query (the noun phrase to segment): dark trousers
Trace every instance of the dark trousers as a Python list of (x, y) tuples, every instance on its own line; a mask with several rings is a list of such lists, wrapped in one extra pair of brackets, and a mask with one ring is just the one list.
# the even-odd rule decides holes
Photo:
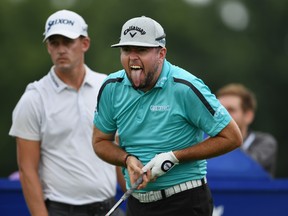
[[(115, 199), (111, 198), (102, 202), (98, 202), (89, 204), (81, 205), (72, 205), (53, 201), (47, 200), (46, 202), (46, 206), (49, 213), (49, 216), (103, 216), (112, 208), (115, 203)], [(122, 210), (119, 208), (115, 210), (115, 212), (111, 215), (116, 216), (123, 216), (125, 215)]]
[(140, 203), (137, 199), (132, 196), (128, 198), (126, 209), (126, 215), (129, 216), (190, 216), (212, 216), (213, 210), (213, 201), (210, 190), (207, 184), (205, 184), (199, 187), (190, 189), (173, 195), (169, 197), (155, 202), (145, 203)]

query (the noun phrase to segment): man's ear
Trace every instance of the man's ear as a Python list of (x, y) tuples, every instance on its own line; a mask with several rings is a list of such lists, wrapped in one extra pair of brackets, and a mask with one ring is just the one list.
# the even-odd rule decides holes
[(84, 37), (83, 39), (82, 37), (83, 49), (84, 53), (85, 52), (89, 49), (90, 45), (90, 38), (88, 37)]
[(167, 49), (165, 48), (161, 48), (160, 53), (160, 58), (164, 60), (166, 57)]
[(245, 112), (245, 116), (244, 116), (246, 124), (249, 125), (253, 122), (255, 115), (254, 111), (250, 110), (249, 110)]
[(49, 55), (51, 54), (48, 44), (48, 42), (45, 42), (45, 44), (47, 51)]

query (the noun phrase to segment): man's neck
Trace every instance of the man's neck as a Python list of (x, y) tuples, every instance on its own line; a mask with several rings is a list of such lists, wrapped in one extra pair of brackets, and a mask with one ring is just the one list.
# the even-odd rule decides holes
[(65, 83), (73, 88), (74, 88), (77, 90), (80, 88), (84, 80), (85, 74), (85, 67), (86, 66), (82, 65), (78, 67), (73, 69), (74, 70), (59, 70), (55, 69), (55, 72), (58, 77)]

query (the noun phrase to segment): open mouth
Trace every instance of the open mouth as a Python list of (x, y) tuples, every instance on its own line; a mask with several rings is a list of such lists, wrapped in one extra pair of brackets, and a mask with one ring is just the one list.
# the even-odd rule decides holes
[(131, 70), (139, 70), (143, 69), (139, 66), (132, 65), (131, 67), (130, 65)]

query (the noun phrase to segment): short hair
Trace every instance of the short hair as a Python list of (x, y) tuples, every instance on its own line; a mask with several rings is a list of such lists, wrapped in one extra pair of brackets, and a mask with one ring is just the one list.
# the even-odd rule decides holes
[(245, 112), (249, 110), (251, 110), (255, 112), (257, 107), (257, 103), (256, 98), (253, 92), (249, 89), (244, 86), (244, 85), (236, 83), (233, 83), (226, 85), (219, 89), (216, 93), (217, 98), (222, 97), (220, 96), (232, 95), (240, 97), (241, 101), (241, 107), (243, 110)]

